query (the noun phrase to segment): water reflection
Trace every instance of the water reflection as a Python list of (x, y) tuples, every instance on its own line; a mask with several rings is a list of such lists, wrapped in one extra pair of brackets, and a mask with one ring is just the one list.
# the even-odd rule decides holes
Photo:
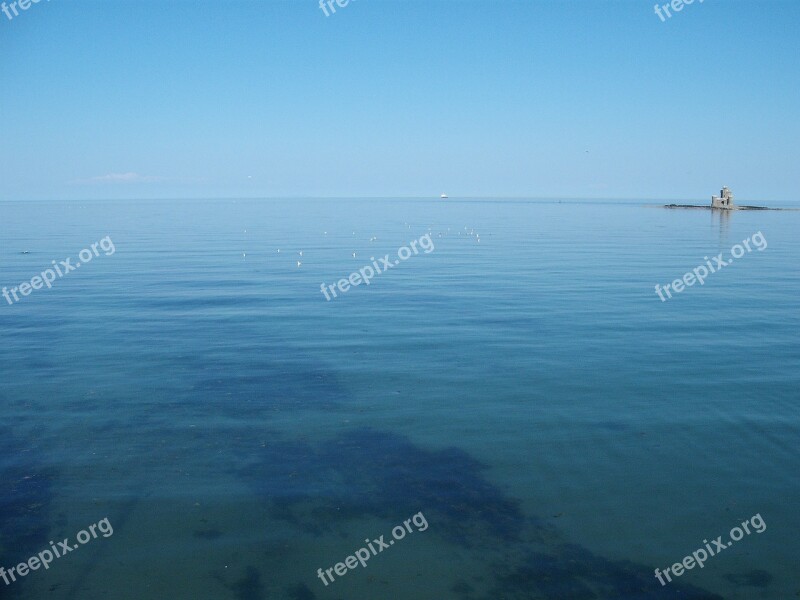
[(730, 232), (731, 216), (734, 211), (730, 210), (710, 210), (711, 216), (712, 226), (715, 230), (719, 229), (719, 249), (728, 249), (732, 244), (730, 241)]

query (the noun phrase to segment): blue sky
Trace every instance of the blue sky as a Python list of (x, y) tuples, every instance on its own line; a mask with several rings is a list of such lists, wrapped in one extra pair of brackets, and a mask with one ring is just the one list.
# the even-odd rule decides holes
[(696, 199), (704, 202), (725, 183), (742, 201), (795, 200), (800, 184), (797, 162), (800, 96), (800, 2), (790, 0), (697, 0), (663, 23), (653, 10), (654, 0), (605, 1), (354, 0), (326, 18), (316, 0), (204, 1), (42, 0), (10, 20), (0, 11), (0, 199), (335, 196), (499, 196)]

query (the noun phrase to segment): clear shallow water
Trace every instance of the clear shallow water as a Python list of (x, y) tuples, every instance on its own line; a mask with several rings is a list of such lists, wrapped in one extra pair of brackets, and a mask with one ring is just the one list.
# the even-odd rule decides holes
[[(100, 257), (10, 307), (0, 297), (0, 486), (0, 565), (8, 568), (107, 516), (114, 535), (94, 541), (0, 591), (5, 598), (397, 599), (790, 598), (800, 590), (795, 568), (800, 555), (798, 499), (800, 241), (796, 235), (800, 212), (742, 212), (726, 216), (625, 203), (385, 200), (320, 200), (0, 204), (0, 286), (14, 286), (110, 234), (117, 253)], [(327, 303), (319, 289), (430, 231), (435, 247)], [(653, 285), (663, 285), (760, 230), (769, 244), (662, 304)], [(768, 526), (662, 588), (653, 575), (759, 512)], [(316, 576), (421, 510), (429, 524), (326, 587)]]

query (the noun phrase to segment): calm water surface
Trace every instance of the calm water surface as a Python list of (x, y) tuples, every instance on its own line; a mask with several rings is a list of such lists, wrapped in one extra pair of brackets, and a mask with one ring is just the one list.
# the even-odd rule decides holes
[[(10, 306), (0, 297), (0, 563), (7, 569), (106, 517), (115, 530), (8, 585), (0, 579), (0, 599), (161, 600), (353, 599), (456, 600), (715, 598), (785, 600), (799, 593), (800, 384), (800, 212), (743, 212), (725, 215), (623, 202), (379, 200), (0, 203), (0, 286), (15, 286), (109, 235), (116, 249)], [(760, 230), (769, 243), (663, 304), (653, 290), (666, 284)], [(435, 247), (327, 303), (320, 289), (429, 232)], [(758, 513), (768, 529), (750, 535), (663, 588), (653, 575)], [(427, 524), (327, 586), (316, 576), (364, 546), (421, 511)]]

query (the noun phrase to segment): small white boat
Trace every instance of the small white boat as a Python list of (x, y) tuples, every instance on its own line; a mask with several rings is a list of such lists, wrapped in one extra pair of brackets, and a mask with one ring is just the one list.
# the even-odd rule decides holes
[(440, 197), (442, 199), (448, 199), (448, 195), (444, 193), (442, 193)]

